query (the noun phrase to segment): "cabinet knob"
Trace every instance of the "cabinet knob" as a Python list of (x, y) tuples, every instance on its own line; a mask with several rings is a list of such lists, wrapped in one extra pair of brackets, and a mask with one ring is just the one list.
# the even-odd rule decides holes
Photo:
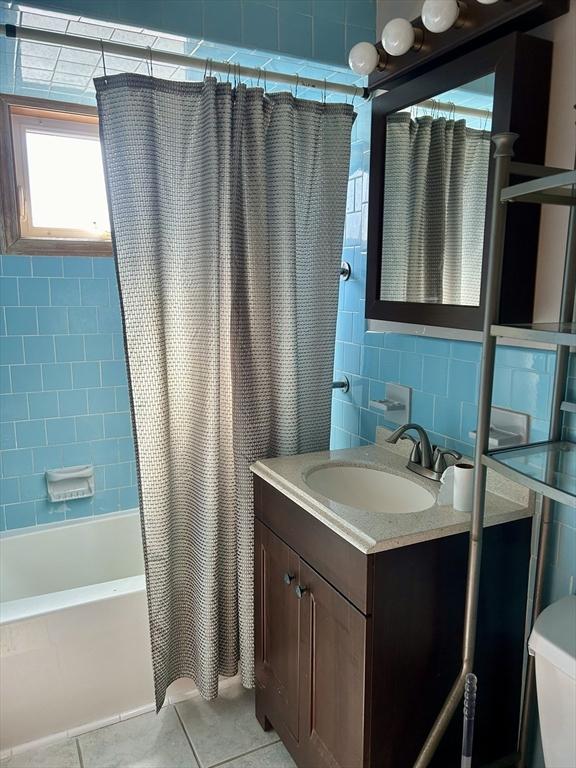
[(301, 585), (297, 585), (295, 588), (295, 592), (299, 600), (300, 599), (301, 599), (306, 592), (309, 591), (307, 587)]
[(283, 578), (284, 582), (288, 585), (293, 581), (294, 577), (295, 576), (291, 574), (287, 572), (285, 572)]

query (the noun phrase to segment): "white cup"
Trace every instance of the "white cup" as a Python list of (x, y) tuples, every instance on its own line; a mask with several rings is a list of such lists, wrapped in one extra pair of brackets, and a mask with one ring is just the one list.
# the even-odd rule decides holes
[[(452, 505), (455, 510), (468, 513), (472, 512), (473, 502), (473, 489), (474, 467), (472, 464), (461, 462), (447, 468), (443, 474), (441, 480), (448, 495), (452, 489)], [(439, 503), (449, 503), (441, 491), (442, 496), (442, 500), (439, 499)]]

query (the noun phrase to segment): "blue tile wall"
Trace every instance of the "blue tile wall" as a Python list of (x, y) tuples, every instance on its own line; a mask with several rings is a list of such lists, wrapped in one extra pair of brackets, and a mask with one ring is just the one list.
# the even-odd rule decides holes
[[(96, 0), (90, 4), (88, 15), (93, 18), (157, 30), (199, 39), (206, 38), (212, 42), (292, 55), (331, 64), (346, 65), (349, 49), (358, 41), (376, 39), (376, 0), (145, 0)], [(34, 7), (87, 16), (87, 0), (35, 0)]]
[[(479, 344), (403, 335), (366, 332), (365, 311), (366, 250), (369, 153), (369, 106), (357, 105), (358, 117), (354, 127), (348, 188), (343, 258), (352, 265), (352, 276), (349, 281), (341, 283), (335, 349), (335, 379), (346, 374), (351, 384), (348, 394), (336, 389), (333, 394), (331, 448), (345, 448), (374, 443), (376, 426), (391, 426), (379, 412), (370, 409), (368, 401), (383, 398), (386, 382), (397, 382), (412, 387), (412, 420), (423, 425), (437, 444), (456, 449), (469, 455), (475, 450), (469, 432), (475, 428), (481, 348)], [(555, 360), (554, 352), (513, 347), (498, 347), (493, 396), (494, 405), (530, 413), (531, 419), (531, 440), (547, 440), (551, 391)], [(552, 549), (548, 565), (547, 600), (552, 601), (576, 591), (576, 510), (557, 505), (553, 524)], [(567, 390), (571, 400), (576, 401), (576, 364), (573, 359)], [(576, 416), (567, 413), (566, 437), (576, 442)]]
[[(1, 380), (0, 401), (1, 435), (0, 529), (11, 529), (117, 511), (137, 506), (138, 498), (123, 341), (116, 277), (112, 258), (0, 256), (0, 284), (2, 297), (0, 346)], [(95, 466), (96, 492), (93, 498), (54, 504), (48, 502), (44, 474), (46, 469), (89, 463)]]

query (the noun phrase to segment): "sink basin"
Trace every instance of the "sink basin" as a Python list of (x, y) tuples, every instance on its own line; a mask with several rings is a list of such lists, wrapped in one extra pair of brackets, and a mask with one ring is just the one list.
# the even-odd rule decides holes
[(338, 503), (371, 512), (400, 514), (417, 512), (427, 509), (435, 503), (435, 497), (428, 491), (413, 481), (372, 467), (340, 464), (330, 464), (316, 467), (310, 470), (305, 477), (306, 484), (314, 491)]

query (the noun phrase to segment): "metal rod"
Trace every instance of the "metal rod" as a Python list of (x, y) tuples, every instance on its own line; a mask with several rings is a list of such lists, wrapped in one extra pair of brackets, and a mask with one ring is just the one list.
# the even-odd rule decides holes
[(369, 89), (342, 83), (322, 80), (266, 70), (236, 65), (230, 62), (222, 62), (198, 58), (187, 55), (156, 50), (151, 53), (150, 49), (96, 38), (88, 38), (70, 34), (4, 24), (0, 24), (0, 34), (21, 40), (43, 43), (94, 51), (103, 55), (107, 53), (132, 58), (140, 58), (149, 60), (152, 54), (154, 63), (170, 64), (225, 74), (233, 73), (238, 77), (257, 79), (265, 77), (265, 81), (296, 85), (305, 88), (313, 88), (320, 91), (333, 92), (370, 99)]
[[(574, 317), (574, 306), (576, 291), (576, 207), (573, 206), (570, 211), (559, 319), (561, 323), (573, 322)], [(530, 619), (530, 627), (542, 610), (544, 602), (545, 570), (550, 543), (553, 512), (551, 499), (544, 497), (542, 501), (541, 520), (537, 556), (532, 615)], [(562, 403), (565, 397), (569, 359), (569, 348), (563, 345), (557, 347), (557, 354), (552, 397), (549, 439), (553, 441), (561, 440), (562, 422)], [(528, 655), (525, 690), (522, 705), (520, 732), (518, 746), (520, 756), (518, 768), (525, 768), (527, 763), (528, 743), (533, 715), (536, 692), (534, 658)]]
[(471, 768), (472, 764), (472, 757), (477, 691), (477, 678), (473, 673), (469, 673), (466, 678), (464, 693), (464, 706), (463, 729), (461, 764), (461, 768)]
[(473, 672), (482, 549), (486, 476), (486, 468), (482, 463), (481, 458), (488, 448), (496, 341), (490, 330), (498, 318), (507, 204), (500, 201), (500, 191), (508, 183), (511, 158), (517, 133), (502, 133), (491, 137), (495, 145), (491, 206), (491, 226), (488, 255), (488, 270), (483, 332), (483, 338), (475, 454), (474, 497), (469, 545), (463, 644), (461, 670), (437, 718), (415, 763), (413, 768), (427, 768), (462, 696), (467, 673)]
[(463, 115), (474, 116), (484, 118), (492, 118), (492, 110), (457, 105), (451, 102), (440, 102), (433, 99), (429, 99), (407, 107), (410, 110), (420, 108)]
[(343, 376), (342, 380), (332, 381), (332, 389), (342, 389), (345, 394), (349, 391), (350, 385), (349, 379), (345, 376)]

